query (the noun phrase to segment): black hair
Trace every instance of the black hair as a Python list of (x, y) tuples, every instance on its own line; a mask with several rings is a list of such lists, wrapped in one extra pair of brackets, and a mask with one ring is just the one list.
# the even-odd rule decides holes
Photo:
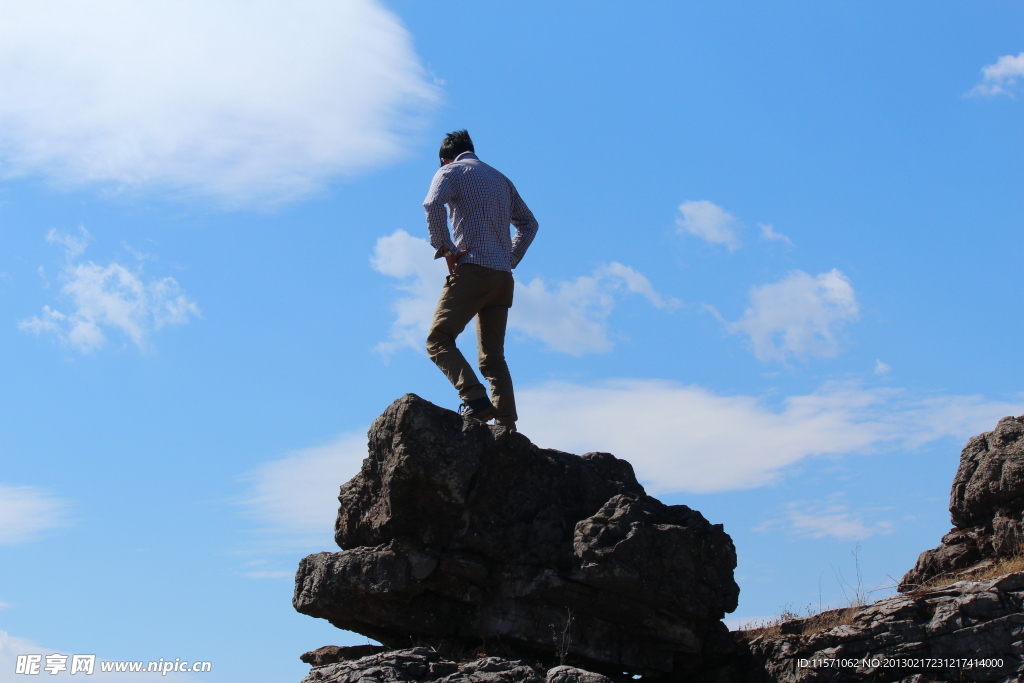
[(464, 129), (449, 133), (442, 142), (439, 152), (439, 158), (453, 160), (460, 154), (464, 152), (475, 152), (473, 143), (467, 131)]

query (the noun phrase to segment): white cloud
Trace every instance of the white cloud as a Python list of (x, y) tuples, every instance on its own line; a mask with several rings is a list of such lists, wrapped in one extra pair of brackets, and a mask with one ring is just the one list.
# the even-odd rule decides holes
[(62, 293), (71, 299), (74, 310), (67, 315), (46, 305), (41, 314), (19, 321), (19, 329), (37, 334), (52, 334), (63, 344), (84, 353), (90, 353), (104, 346), (107, 340), (104, 330), (114, 329), (124, 334), (141, 350), (147, 350), (149, 334), (167, 325), (187, 323), (191, 317), (200, 315), (198, 306), (187, 297), (175, 279), (169, 278), (144, 280), (141, 264), (133, 271), (117, 263), (101, 266), (93, 262), (75, 262), (83, 252), (90, 237), (83, 229), (81, 238), (51, 230), (47, 235), (49, 243), (65, 245), (66, 259), (61, 271)]
[[(775, 482), (786, 468), (809, 457), (849, 455), (887, 449), (912, 449), (947, 436), (962, 440), (993, 428), (1001, 416), (1024, 414), (1024, 400), (1014, 403), (988, 400), (980, 396), (940, 396), (922, 400), (895, 389), (872, 389), (849, 383), (828, 383), (812, 394), (788, 397), (776, 408), (755, 396), (717, 394), (704, 388), (659, 380), (621, 380), (593, 384), (553, 383), (518, 389), (519, 429), (537, 445), (579, 454), (595, 451), (610, 452), (631, 462), (639, 480), (655, 495), (682, 492), (703, 493), (752, 488)], [(345, 434), (327, 446), (296, 451), (256, 469), (244, 476), (250, 488), (241, 502), (264, 526), (264, 531), (293, 545), (317, 546), (329, 543), (337, 508), (338, 487), (356, 474), (366, 453), (366, 438), (361, 434)], [(793, 531), (806, 534), (884, 533), (889, 523), (868, 523), (833, 499), (822, 503), (796, 503), (787, 509), (787, 522)], [(263, 566), (262, 559), (247, 573), (255, 578), (279, 578), (285, 574)], [(828, 521), (817, 527), (809, 518), (815, 511), (827, 513)]]
[[(539, 277), (527, 283), (516, 282), (515, 301), (509, 315), (509, 330), (540, 341), (550, 349), (574, 355), (608, 351), (615, 345), (608, 337), (607, 319), (622, 295), (639, 293), (657, 308), (671, 309), (680, 305), (680, 301), (659, 295), (645, 276), (628, 266), (614, 262), (597, 267), (591, 275), (549, 284)], [(443, 260), (433, 260), (433, 250), (425, 240), (400, 230), (378, 240), (370, 263), (379, 273), (404, 280), (399, 289), (407, 293), (393, 304), (396, 315), (388, 340), (378, 344), (378, 351), (389, 353), (405, 347), (422, 349), (447, 271)]]
[(607, 319), (615, 307), (620, 296), (626, 293), (643, 295), (653, 306), (662, 309), (670, 309), (681, 305), (678, 300), (664, 298), (655, 291), (647, 278), (633, 269), (616, 262), (597, 267), (590, 276), (580, 276), (573, 280), (554, 283), (550, 286), (541, 278), (536, 278), (527, 283), (517, 284), (514, 304), (509, 317), (509, 327), (514, 331), (541, 341), (551, 349), (577, 356), (588, 353), (609, 351), (615, 344), (608, 338)]
[(398, 298), (392, 306), (397, 316), (391, 327), (389, 339), (378, 344), (376, 348), (382, 353), (389, 354), (401, 348), (423, 349), (426, 337), (441, 289), (448, 271), (444, 259), (433, 259), (434, 251), (426, 240), (412, 236), (403, 230), (398, 230), (390, 236), (378, 238), (371, 260), (372, 266), (378, 273), (404, 281), (397, 288), (407, 294)]
[(789, 237), (776, 231), (773, 225), (758, 223), (762, 239), (770, 241), (783, 241), (793, 247), (793, 243)]
[(439, 100), (439, 90), (428, 78), (399, 19), (376, 0), (297, 0), (287, 3), (239, 0), (150, 0), (144, 3), (123, 0), (89, 3), (62, 0), (39, 0), (0, 6), (0, 150), (7, 173), (38, 174), (64, 183), (103, 183), (119, 188), (154, 187), (219, 198), (231, 204), (264, 204), (297, 198), (321, 188), (327, 181), (387, 163), (402, 151), (407, 135), (420, 124), (423, 113)]
[(795, 271), (779, 282), (753, 287), (749, 292), (750, 304), (738, 322), (726, 322), (714, 308), (708, 307), (726, 326), (730, 332), (750, 335), (755, 354), (762, 361), (784, 361), (789, 357), (805, 358), (811, 356), (831, 357), (838, 354), (840, 345), (836, 335), (845, 324), (858, 318), (859, 308), (853, 288), (846, 276), (837, 269), (813, 277), (800, 270)]
[(981, 70), (983, 75), (982, 81), (969, 91), (966, 95), (973, 96), (979, 95), (984, 96), (1006, 95), (1013, 96), (1018, 79), (1024, 76), (1024, 51), (1017, 56), (1005, 55), (999, 58), (996, 63), (984, 66)]
[(879, 359), (876, 359), (876, 363), (874, 369), (874, 374), (879, 375), (883, 375), (887, 374), (892, 370), (891, 366), (883, 362)]
[(67, 514), (68, 503), (37, 487), (27, 486), (11, 486), (0, 484), (0, 545), (23, 543), (38, 539), (45, 531), (68, 524)]
[(785, 519), (766, 522), (754, 530), (767, 531), (780, 526), (793, 535), (805, 538), (818, 539), (830, 536), (842, 540), (862, 540), (877, 534), (888, 534), (894, 531), (892, 522), (886, 520), (866, 521), (864, 512), (853, 512), (844, 501), (845, 497), (843, 493), (836, 493), (821, 501), (793, 501), (786, 504), (783, 513)]
[(722, 208), (707, 200), (684, 201), (679, 207), (680, 217), (675, 220), (681, 230), (695, 235), (709, 242), (717, 244), (724, 244), (731, 252), (742, 246), (736, 232), (738, 222), (734, 216)]
[(607, 451), (631, 461), (640, 480), (654, 492), (709, 492), (756, 487), (775, 481), (786, 467), (812, 456), (835, 456), (891, 447), (914, 448), (943, 437), (965, 438), (993, 428), (1000, 417), (1024, 412), (1024, 404), (992, 401), (979, 396), (944, 396), (921, 400), (892, 389), (866, 389), (852, 384), (828, 384), (812, 394), (789, 397), (776, 409), (755, 396), (722, 396), (700, 387), (656, 380), (617, 380), (591, 385), (556, 383), (517, 390), (520, 429), (536, 444), (572, 452)]
[[(263, 524), (263, 532), (299, 545), (321, 544), (330, 539), (337, 512), (339, 487), (357, 473), (367, 453), (367, 439), (365, 433), (342, 435), (330, 444), (287, 453), (280, 459), (263, 464), (245, 475), (243, 479), (249, 487), (241, 502), (251, 516)], [(281, 572), (261, 570), (247, 573), (253, 578), (278, 578)]]

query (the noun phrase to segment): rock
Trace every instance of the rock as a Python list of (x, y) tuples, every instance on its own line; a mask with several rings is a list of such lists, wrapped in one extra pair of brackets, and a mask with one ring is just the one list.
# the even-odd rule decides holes
[(563, 665), (548, 670), (546, 677), (546, 683), (612, 683), (612, 681), (605, 676), (573, 667)]
[[(473, 422), (409, 393), (390, 406), (374, 423), (369, 434), (369, 454), (359, 474), (341, 488), (335, 538), (343, 552), (314, 554), (300, 561), (293, 602), (297, 610), (394, 647), (408, 647), (411, 642), (458, 648), (498, 641), (506, 651), (553, 662), (565, 659), (601, 673), (688, 676), (695, 680), (736, 657), (737, 649), (720, 619), (737, 606), (738, 588), (732, 577), (737, 555), (729, 535), (686, 506), (668, 506), (645, 494), (628, 463), (606, 453), (570, 454), (536, 447), (522, 434)], [(566, 681), (576, 674), (561, 672)]]
[(461, 665), (444, 658), (435, 650), (427, 647), (418, 647), (409, 649), (390, 651), (372, 655), (353, 661), (343, 661), (323, 666), (314, 667), (302, 683), (424, 683), (442, 682), (451, 683), (546, 683), (543, 675), (526, 663), (494, 657), (480, 658)]
[(949, 579), (994, 561), (1020, 555), (1024, 546), (1024, 416), (1002, 418), (994, 430), (971, 438), (962, 452), (959, 467), (954, 479), (950, 500), (951, 521), (955, 527), (942, 538), (941, 545), (920, 555), (914, 568), (904, 576), (899, 585), (899, 591), (913, 590), (939, 577)]
[(386, 647), (370, 644), (354, 646), (325, 646), (301, 655), (300, 660), (314, 666), (321, 666), (342, 661), (355, 660), (385, 651)]
[[(838, 610), (826, 615), (789, 621), (777, 628), (780, 633), (757, 634), (756, 630), (741, 635), (751, 639), (748, 646), (752, 658), (747, 683), (827, 683), (851, 681), (922, 683), (926, 681), (986, 681), (1009, 683), (1024, 680), (1024, 573), (1015, 573), (984, 581), (961, 581), (941, 588), (896, 595), (865, 607)], [(836, 666), (849, 659), (848, 666)]]
[[(400, 683), (613, 683), (607, 677), (592, 672), (568, 666), (559, 666), (546, 671), (519, 660), (512, 660), (499, 657), (479, 657), (460, 663), (446, 658), (436, 650), (425, 646), (373, 654), (355, 660), (316, 665), (301, 683)], [(317, 650), (327, 650), (333, 646)]]

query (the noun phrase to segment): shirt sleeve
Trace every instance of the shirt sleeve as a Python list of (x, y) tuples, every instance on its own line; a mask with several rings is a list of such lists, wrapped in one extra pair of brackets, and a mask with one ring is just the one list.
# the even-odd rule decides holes
[(440, 258), (446, 249), (455, 253), (457, 250), (450, 234), (445, 206), (450, 200), (454, 194), (452, 184), (442, 168), (435, 175), (423, 204), (426, 213), (426, 217), (431, 246), (435, 248), (435, 259)]
[(533, 214), (522, 199), (516, 189), (512, 185), (511, 223), (516, 227), (516, 233), (512, 242), (511, 257), (511, 267), (515, 268), (522, 259), (537, 233), (539, 225)]

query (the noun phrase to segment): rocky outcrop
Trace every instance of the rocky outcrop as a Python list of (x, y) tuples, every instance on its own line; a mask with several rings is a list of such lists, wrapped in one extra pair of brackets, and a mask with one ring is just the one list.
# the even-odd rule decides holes
[(314, 667), (302, 683), (549, 683), (612, 683), (607, 677), (567, 666), (554, 667), (548, 670), (520, 661), (494, 657), (481, 657), (461, 664), (443, 657), (435, 649), (424, 647), (402, 649), (369, 656), (353, 661), (346, 661)]
[(970, 439), (962, 455), (952, 489), (950, 508), (954, 528), (939, 547), (922, 553), (915, 567), (901, 581), (899, 594), (867, 606), (833, 611), (805, 619), (788, 620), (769, 628), (737, 633), (750, 655), (746, 683), (833, 683), (856, 681), (918, 683), (964, 681), (1018, 682), (1024, 680), (1024, 573), (1020, 559), (1021, 511), (1024, 505), (1024, 418), (1002, 418), (995, 430)]
[(964, 581), (937, 588), (898, 595), (864, 607), (835, 611), (811, 618), (787, 621), (765, 633), (739, 634), (752, 639), (748, 645), (752, 658), (748, 683), (835, 683), (853, 681), (923, 683), (927, 681), (985, 681), (1011, 683), (1024, 679), (1024, 572), (984, 581)]
[[(299, 563), (293, 603), (297, 610), (397, 648), (426, 643), (439, 649), (498, 644), (506, 651), (549, 664), (565, 661), (612, 675), (637, 674), (699, 681), (735, 660), (737, 648), (720, 619), (735, 608), (739, 590), (733, 579), (736, 553), (728, 534), (685, 505), (668, 506), (645, 494), (628, 463), (604, 452), (576, 455), (536, 447), (522, 434), (473, 422), (409, 394), (395, 402), (374, 422), (369, 434), (369, 454), (359, 474), (341, 488), (335, 538), (343, 552), (311, 554)], [(325, 669), (353, 671), (351, 661), (314, 669), (316, 680), (354, 680)], [(420, 673), (383, 680), (434, 680), (443, 675), (432, 660)], [(472, 663), (452, 670), (450, 662), (443, 676), (475, 677), (487, 672)], [(562, 672), (557, 681), (586, 681), (578, 673)], [(524, 669), (501, 680), (530, 680)], [(398, 653), (373, 654), (383, 662)]]
[(971, 438), (962, 452), (950, 497), (950, 510), (953, 529), (942, 538), (941, 545), (920, 555), (914, 568), (902, 578), (899, 591), (913, 590), (937, 578), (947, 579), (958, 574), (984, 568), (999, 560), (1019, 555), (1024, 548), (1024, 417), (1003, 417), (993, 431)]

